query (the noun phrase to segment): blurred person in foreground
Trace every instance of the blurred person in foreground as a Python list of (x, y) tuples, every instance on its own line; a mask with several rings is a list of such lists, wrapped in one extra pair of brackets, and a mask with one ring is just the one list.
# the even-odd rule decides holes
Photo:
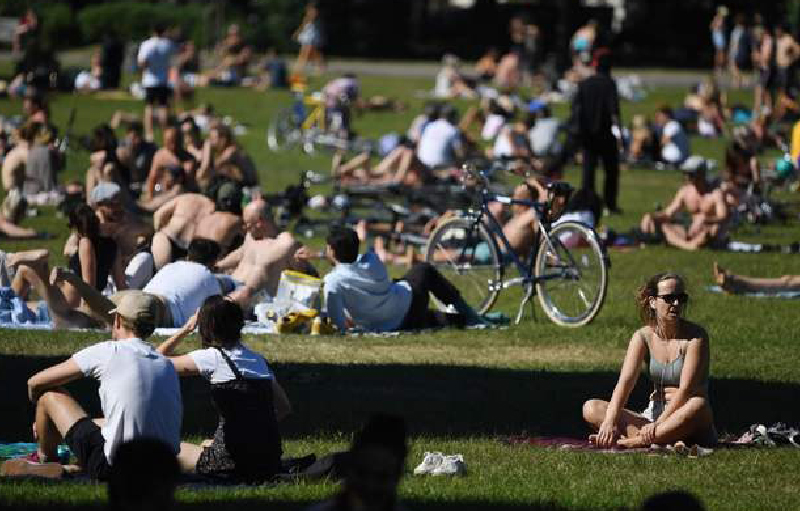
[(306, 511), (392, 511), (405, 509), (397, 503), (397, 490), (403, 471), (405, 460), (408, 452), (406, 426), (402, 418), (386, 414), (375, 414), (354, 438), (351, 448), (346, 454), (344, 460), (344, 476), (340, 492), (328, 500), (310, 507)]

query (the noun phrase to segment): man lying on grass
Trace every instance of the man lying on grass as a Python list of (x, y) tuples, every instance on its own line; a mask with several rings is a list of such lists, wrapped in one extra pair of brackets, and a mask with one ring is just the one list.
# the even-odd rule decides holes
[[(386, 268), (372, 248), (359, 256), (359, 242), (365, 235), (365, 229), (359, 234), (348, 228), (334, 228), (327, 239), (326, 254), (335, 267), (324, 279), (324, 293), (328, 314), (341, 333), (355, 327), (371, 332), (382, 332), (431, 328), (451, 325), (460, 326), (483, 323), (482, 319), (465, 302), (456, 288), (440, 274), (436, 268), (428, 263), (418, 263), (398, 281), (390, 279)], [(455, 307), (456, 314), (437, 313), (428, 308), (431, 292), (441, 303)]]
[[(30, 401), (36, 404), (34, 431), (38, 444), (38, 451), (33, 460), (19, 459), (8, 460), (2, 464), (2, 475), (35, 475), (58, 478), (65, 470), (58, 461), (57, 447), (63, 439), (76, 456), (80, 467), (93, 479), (107, 480), (117, 447), (124, 442), (138, 438), (150, 438), (165, 442), (177, 456), (179, 451), (182, 405), (178, 378), (173, 364), (145, 341), (155, 329), (156, 305), (152, 296), (133, 290), (120, 300), (113, 312), (112, 341), (102, 342), (77, 352), (68, 360), (37, 373), (27, 381)], [(92, 420), (78, 403), (61, 386), (82, 376), (96, 378), (100, 383), (99, 392), (104, 418)]]

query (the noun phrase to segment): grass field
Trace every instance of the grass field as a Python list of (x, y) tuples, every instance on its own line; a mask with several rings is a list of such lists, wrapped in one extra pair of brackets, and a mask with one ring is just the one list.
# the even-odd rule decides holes
[[(633, 508), (653, 492), (682, 487), (700, 496), (709, 510), (787, 510), (800, 508), (800, 450), (783, 449), (720, 451), (702, 459), (564, 452), (506, 445), (498, 439), (515, 433), (585, 436), (579, 406), (586, 398), (610, 396), (628, 340), (639, 325), (632, 299), (634, 290), (646, 277), (661, 271), (677, 271), (687, 277), (692, 298), (687, 316), (708, 328), (712, 345), (711, 398), (719, 431), (738, 434), (754, 422), (800, 423), (800, 372), (797, 353), (798, 303), (790, 300), (754, 299), (707, 293), (712, 260), (741, 273), (769, 276), (800, 272), (799, 257), (775, 254), (686, 253), (661, 246), (627, 252), (612, 251), (608, 298), (595, 322), (573, 331), (549, 324), (541, 310), (518, 327), (489, 331), (453, 331), (385, 338), (276, 336), (250, 337), (246, 341), (267, 356), (293, 402), (295, 413), (283, 425), (286, 454), (325, 453), (347, 446), (352, 433), (373, 410), (403, 413), (414, 437), (408, 473), (400, 492), (410, 509), (526, 509), (538, 507), (568, 510)], [(66, 332), (42, 333), (0, 330), (0, 441), (28, 441), (32, 409), (26, 400), (25, 381), (33, 372), (64, 359), (76, 350), (105, 338), (100, 334)], [(242, 90), (200, 90), (197, 98), (250, 127), (240, 140), (257, 162), (265, 189), (272, 193), (297, 180), (302, 169), (328, 170), (330, 157), (269, 153), (263, 139), (269, 117), (290, 99), (285, 92), (258, 93)], [(181, 505), (225, 510), (261, 507), (298, 509), (335, 491), (333, 482), (270, 487), (178, 490)], [(62, 506), (76, 508), (104, 506), (104, 486), (64, 482), (59, 484), (0, 480), (0, 502), (21, 508)], [(666, 202), (682, 179), (676, 172), (630, 169), (623, 171), (620, 203), (626, 213), (608, 220), (609, 227), (626, 231), (657, 202)], [(371, 113), (355, 120), (356, 129), (369, 136), (404, 130), (422, 102), (413, 92), (433, 86), (427, 79), (363, 78), (364, 93), (401, 97), (412, 106), (405, 114)], [(54, 122), (63, 126), (73, 105), (78, 109), (77, 133), (85, 133), (119, 109), (138, 112), (143, 108), (139, 101), (61, 95), (52, 101)], [(207, 388), (201, 381), (184, 380), (184, 436), (196, 441), (212, 433), (215, 422)], [(409, 474), (425, 449), (464, 454), (470, 475), (461, 479), (419, 479)], [(24, 223), (59, 234), (50, 242), (0, 242), (0, 248), (9, 251), (45, 246), (58, 255), (67, 234), (66, 221), (49, 208), (39, 208), (39, 215)], [(785, 243), (800, 239), (796, 216), (790, 224), (741, 229), (734, 237), (743, 241)], [(624, 105), (624, 115), (651, 111), (661, 102), (680, 103), (683, 91), (659, 88), (643, 102)], [(79, 382), (69, 387), (94, 414), (100, 411), (94, 382)], [(89, 154), (72, 151), (63, 179), (82, 179)], [(724, 141), (693, 139), (695, 152), (721, 161)], [(633, 408), (645, 407), (649, 385), (643, 377), (630, 401)], [(496, 307), (512, 314), (518, 296), (505, 292)], [(18, 103), (0, 99), (0, 114), (19, 113)], [(731, 100), (747, 102), (749, 92), (739, 92)], [(577, 185), (577, 171), (571, 168), (567, 178)], [(197, 347), (194, 339), (184, 349)]]

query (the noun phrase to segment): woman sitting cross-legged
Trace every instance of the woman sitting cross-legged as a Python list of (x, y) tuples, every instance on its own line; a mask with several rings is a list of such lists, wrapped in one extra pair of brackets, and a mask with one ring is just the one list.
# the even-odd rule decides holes
[[(635, 332), (629, 344), (617, 384), (609, 402), (596, 399), (588, 400), (583, 407), (583, 418), (598, 432), (589, 438), (598, 446), (646, 447), (652, 444), (670, 444), (678, 441), (705, 446), (716, 444), (717, 439), (708, 393), (710, 354), (708, 334), (702, 327), (681, 317), (688, 299), (682, 276), (665, 273), (652, 276), (637, 294), (637, 301), (644, 326)], [(640, 414), (624, 408), (638, 377), (642, 362), (646, 362), (654, 388), (647, 409)]]
[[(183, 472), (227, 476), (244, 482), (261, 482), (271, 479), (279, 470), (282, 451), (278, 422), (291, 412), (291, 407), (287, 397), (264, 358), (241, 343), (241, 330), (244, 323), (242, 310), (237, 304), (218, 295), (208, 297), (199, 310), (178, 333), (160, 345), (158, 351), (170, 358), (180, 376), (200, 375), (210, 381), (212, 398), (219, 415), (219, 425), (212, 440), (207, 440), (201, 445), (182, 443), (179, 458)], [(196, 324), (203, 348), (180, 356), (170, 356), (183, 338), (194, 330)]]

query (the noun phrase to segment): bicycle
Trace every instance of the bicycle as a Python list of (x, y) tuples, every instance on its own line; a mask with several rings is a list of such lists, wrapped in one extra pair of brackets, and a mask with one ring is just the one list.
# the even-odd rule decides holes
[[(468, 175), (476, 179), (480, 197), (478, 210), (469, 210), (465, 216), (457, 216), (447, 220), (437, 227), (431, 235), (425, 250), (425, 261), (435, 265), (444, 276), (457, 287), (465, 300), (479, 313), (486, 313), (492, 308), (502, 290), (514, 286), (523, 286), (525, 293), (520, 303), (515, 322), (519, 325), (525, 306), (532, 298), (536, 294), (544, 311), (553, 322), (561, 326), (576, 327), (587, 324), (595, 318), (604, 301), (607, 288), (608, 259), (596, 232), (585, 224), (569, 221), (552, 225), (567, 203), (573, 187), (564, 182), (552, 183), (548, 188), (548, 200), (540, 202), (519, 200), (490, 191), (488, 178), (485, 173), (465, 166)], [(522, 258), (515, 253), (503, 232), (502, 226), (489, 209), (488, 205), (493, 202), (533, 208), (539, 228), (536, 233), (529, 254)], [(504, 275), (508, 264), (516, 267), (520, 276), (506, 279)]]
[(331, 129), (322, 92), (318, 92), (305, 96), (299, 92), (295, 92), (292, 106), (280, 110), (271, 120), (267, 130), (267, 145), (273, 151), (282, 151), (301, 145), (302, 150), (308, 154), (313, 154), (318, 146), (336, 150), (369, 151), (373, 150), (373, 142), (357, 137), (350, 139)]

